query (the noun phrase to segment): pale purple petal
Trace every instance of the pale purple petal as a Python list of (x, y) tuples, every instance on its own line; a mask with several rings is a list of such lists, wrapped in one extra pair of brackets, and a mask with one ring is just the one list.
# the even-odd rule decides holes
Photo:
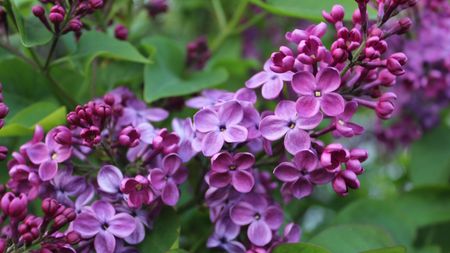
[(205, 156), (211, 156), (219, 152), (223, 146), (224, 142), (224, 138), (220, 132), (211, 132), (207, 134), (203, 137), (202, 144), (202, 151)]
[(95, 249), (96, 253), (114, 253), (114, 252), (116, 245), (116, 240), (114, 236), (110, 233), (102, 231), (96, 235), (94, 242)]
[(40, 164), (44, 162), (45, 161), (50, 159), (50, 155), (49, 151), (47, 147), (48, 146), (43, 143), (37, 143), (32, 145), (26, 149), (26, 152), (31, 162), (33, 162), (35, 164)]
[(144, 224), (136, 219), (135, 218), (136, 229), (133, 231), (134, 232), (124, 239), (126, 240), (125, 241), (130, 244), (134, 244), (132, 245), (138, 244), (144, 240), (145, 236), (145, 228)]
[(335, 116), (340, 114), (344, 111), (345, 103), (344, 99), (343, 98), (340, 94), (334, 93), (333, 92), (324, 95), (322, 100), (321, 103), (321, 108), (324, 113), (329, 116)]
[(77, 232), (84, 238), (90, 238), (96, 235), (101, 229), (101, 224), (94, 215), (94, 214), (89, 212), (85, 212), (78, 215), (73, 224), (73, 229)]
[(292, 86), (295, 92), (296, 92), (301, 95), (313, 95), (313, 94), (316, 89), (316, 80), (314, 76), (310, 72), (306, 71), (300, 71), (295, 74), (294, 75), (292, 79)]
[(39, 167), (39, 177), (44, 181), (48, 181), (55, 177), (57, 173), (58, 169), (58, 165), (56, 161), (52, 160), (46, 160), (48, 161), (44, 161)]
[(248, 203), (244, 202), (240, 202), (234, 206), (230, 209), (230, 217), (233, 222), (238, 225), (246, 225), (250, 223), (254, 220), (254, 216), (256, 213), (254, 209), (253, 210), (253, 206)]
[(262, 96), (266, 99), (270, 99), (268, 100), (274, 99), (278, 97), (283, 88), (283, 82), (280, 78), (276, 77), (275, 79), (271, 79), (266, 82), (262, 87)]
[(116, 215), (108, 222), (109, 226), (107, 230), (107, 231), (111, 233), (115, 236), (121, 238), (125, 238), (129, 236), (133, 233), (136, 228), (136, 223), (134, 218), (130, 215), (126, 213), (120, 213)]
[(292, 130), (287, 132), (284, 142), (285, 147), (288, 152), (294, 155), (298, 152), (302, 150), (309, 149), (311, 145), (311, 141), (310, 137), (308, 133), (298, 128), (296, 128)]
[(56, 161), (56, 162), (61, 163), (67, 160), (71, 157), (72, 153), (72, 147), (68, 146), (63, 146), (61, 145), (56, 148), (55, 152), (51, 158)]
[(261, 72), (260, 72), (251, 77), (245, 84), (247, 88), (251, 88), (253, 89), (258, 87), (265, 83), (266, 81), (270, 79), (270, 73), (263, 71)]
[(297, 180), (300, 175), (300, 171), (294, 166), (294, 164), (287, 162), (282, 162), (275, 168), (273, 172), (276, 177), (280, 180), (284, 182), (292, 182)]
[(223, 249), (228, 253), (246, 253), (245, 248), (240, 242), (236, 241), (231, 241), (223, 245)]
[(241, 105), (237, 102), (235, 101), (231, 101), (224, 104), (220, 107), (218, 115), (219, 115), (219, 119), (221, 124), (224, 124), (228, 126), (231, 125), (235, 125), (241, 122), (241, 121), (243, 117), (243, 109)]
[(252, 173), (248, 171), (240, 170), (238, 170), (233, 173), (232, 182), (233, 187), (239, 192), (244, 193), (250, 192), (253, 187), (255, 183)]
[(323, 93), (329, 93), (339, 88), (341, 82), (339, 73), (335, 68), (331, 68), (327, 67), (319, 72), (317, 76), (317, 88)]
[(269, 227), (270, 229), (275, 230), (279, 228), (282, 225), (283, 221), (283, 213), (279, 206), (271, 206), (265, 211), (264, 216), (264, 220)]
[(95, 214), (96, 214), (98, 221), (102, 223), (107, 222), (114, 217), (115, 211), (114, 207), (109, 203), (105, 201), (101, 200), (98, 200), (100, 201), (96, 201), (92, 206), (92, 209)]
[(217, 172), (213, 172), (212, 174), (211, 172), (209, 179), (209, 183), (212, 187), (221, 188), (227, 186), (231, 183), (232, 178), (230, 174), (227, 172), (223, 173)]
[(263, 221), (259, 220), (252, 223), (250, 225), (248, 229), (247, 234), (249, 239), (254, 245), (259, 246), (263, 246), (267, 244), (271, 241), (272, 237), (272, 232), (267, 224)]
[(150, 109), (146, 109), (144, 112), (145, 118), (150, 121), (161, 121), (167, 118), (168, 117), (168, 113), (166, 110), (158, 108), (152, 108)]
[(275, 115), (281, 119), (288, 120), (293, 119), (296, 117), (297, 113), (296, 108), (296, 104), (295, 102), (286, 100), (283, 100), (279, 102), (274, 111)]
[(179, 169), (182, 163), (182, 161), (180, 157), (176, 154), (170, 154), (163, 158), (163, 167), (166, 172), (168, 175), (172, 175), (178, 169)]
[(307, 118), (298, 118), (296, 122), (296, 126), (302, 129), (308, 130), (316, 128), (322, 121), (323, 119), (323, 114), (320, 112), (315, 115), (311, 117)]
[(277, 140), (283, 137), (286, 133), (290, 129), (288, 125), (289, 123), (287, 120), (281, 119), (278, 117), (273, 115), (269, 115), (262, 119), (261, 123), (260, 124), (260, 129), (262, 136), (268, 140), (273, 141)]
[(163, 170), (156, 168), (150, 171), (149, 177), (149, 181), (150, 181), (152, 186), (156, 189), (159, 190), (163, 189), (166, 183), (165, 179), (166, 173), (163, 172)]
[(178, 189), (175, 183), (171, 180), (168, 180), (163, 190), (162, 191), (161, 197), (163, 201), (166, 205), (173, 206), (175, 206), (179, 198), (180, 194)]
[(313, 96), (302, 96), (297, 100), (296, 105), (296, 109), (299, 116), (304, 118), (311, 117), (315, 115), (319, 112), (320, 108), (320, 104), (319, 99)]
[(197, 112), (194, 116), (194, 123), (197, 130), (201, 132), (208, 132), (218, 130), (220, 122), (218, 116), (216, 112), (210, 109), (204, 109)]
[(346, 103), (344, 111), (340, 117), (341, 119), (345, 121), (349, 121), (357, 110), (358, 106), (357, 102), (353, 101)]
[(97, 182), (101, 190), (108, 193), (116, 193), (119, 191), (121, 180), (122, 182), (123, 177), (122, 173), (117, 167), (110, 165), (104, 165), (100, 170), (97, 177)]
[(233, 143), (242, 142), (246, 141), (248, 135), (248, 131), (245, 127), (237, 125), (229, 125), (223, 133), (223, 137), (226, 142)]

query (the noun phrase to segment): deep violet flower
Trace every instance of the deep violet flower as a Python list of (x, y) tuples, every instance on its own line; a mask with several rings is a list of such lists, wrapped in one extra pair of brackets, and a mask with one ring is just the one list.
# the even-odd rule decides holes
[(39, 165), (39, 174), (40, 178), (44, 181), (48, 181), (55, 177), (57, 173), (58, 169), (58, 163), (62, 163), (70, 158), (72, 153), (72, 149), (71, 146), (63, 145), (59, 144), (52, 138), (53, 134), (48, 134), (45, 139), (45, 143), (40, 142), (33, 144), (26, 149), (27, 154), (29, 158), (34, 164)]
[(260, 130), (263, 137), (271, 141), (275, 141), (285, 136), (284, 141), (284, 146), (289, 153), (294, 154), (301, 150), (308, 149), (311, 144), (310, 136), (305, 130), (313, 129), (319, 125), (323, 118), (322, 113), (318, 112), (310, 118), (300, 118), (295, 107), (296, 107), (295, 103), (291, 101), (281, 101), (276, 107), (274, 115), (270, 115), (263, 118), (260, 124)]
[(230, 216), (233, 222), (240, 226), (249, 225), (247, 233), (249, 239), (255, 246), (263, 246), (267, 244), (271, 241), (273, 235), (272, 231), (278, 229), (281, 225), (283, 221), (283, 214), (281, 208), (276, 205), (270, 205), (265, 198), (260, 195), (249, 195), (244, 199), (230, 209)]
[(90, 209), (78, 215), (76, 220), (74, 222), (73, 227), (74, 231), (80, 233), (83, 238), (91, 238), (95, 236), (94, 243), (96, 252), (101, 253), (113, 253), (116, 247), (116, 237), (121, 238), (126, 238), (137, 228), (133, 217), (126, 213), (116, 213), (115, 208), (109, 203), (101, 200), (95, 202)]
[(221, 219), (216, 223), (214, 232), (209, 238), (207, 242), (207, 248), (215, 248), (217, 247), (222, 249), (229, 253), (245, 253), (245, 247), (239, 242), (235, 239), (239, 234), (240, 230), (239, 226), (235, 225), (227, 215), (225, 218)]
[(300, 96), (297, 102), (297, 110), (299, 115), (303, 117), (310, 117), (316, 115), (320, 109), (328, 116), (335, 116), (341, 114), (344, 110), (345, 102), (342, 96), (334, 91), (339, 88), (341, 81), (339, 73), (335, 68), (328, 67), (321, 70), (315, 78), (309, 71), (299, 71), (293, 76), (292, 85), (293, 88)]
[(247, 88), (255, 89), (262, 86), (262, 96), (266, 99), (274, 99), (279, 96), (280, 92), (282, 91), (284, 82), (291, 81), (294, 73), (289, 71), (284, 73), (276, 73), (270, 70), (270, 66), (271, 62), (267, 61), (264, 66), (264, 70), (257, 73), (248, 80), (245, 84)]
[(131, 207), (140, 208), (144, 204), (148, 204), (153, 201), (154, 195), (150, 187), (150, 184), (147, 178), (141, 175), (137, 175), (133, 178), (127, 178), (122, 181), (120, 189), (123, 193), (128, 195), (128, 205)]
[(209, 178), (209, 184), (214, 187), (218, 188), (222, 188), (227, 186), (231, 184), (236, 191), (244, 193), (249, 192), (253, 188), (254, 184), (254, 178), (251, 172), (251, 168), (256, 160), (253, 155), (249, 153), (239, 153), (232, 155), (227, 152), (217, 154), (211, 158), (211, 172)]
[(243, 142), (247, 139), (248, 131), (247, 129), (239, 124), (242, 120), (243, 116), (243, 111), (242, 107), (238, 102), (230, 101), (220, 106), (217, 112), (215, 110), (207, 108), (201, 110), (194, 115), (194, 122), (196, 129), (200, 132), (205, 133), (202, 143), (202, 151), (205, 156), (211, 156), (220, 151), (225, 142), (234, 143), (239, 142)]
[(170, 154), (165, 156), (162, 162), (162, 168), (155, 168), (151, 170), (148, 177), (152, 185), (156, 190), (161, 191), (161, 198), (164, 203), (170, 206), (174, 206), (177, 202), (180, 196), (180, 192), (177, 186), (185, 181), (187, 177), (187, 171), (181, 167), (182, 161), (180, 157), (176, 154)]

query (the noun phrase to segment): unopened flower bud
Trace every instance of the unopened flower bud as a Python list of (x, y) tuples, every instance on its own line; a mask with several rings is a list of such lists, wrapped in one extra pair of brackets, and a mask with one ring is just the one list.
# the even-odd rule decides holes
[(6, 159), (8, 152), (8, 148), (4, 146), (0, 146), (0, 161), (2, 161)]
[(388, 87), (389, 87), (395, 84), (396, 78), (396, 76), (392, 74), (389, 70), (385, 69), (384, 69), (382, 70), (381, 70), (378, 76), (378, 79), (381, 85)]
[(322, 13), (323, 17), (329, 22), (331, 23), (335, 23), (339, 22), (343, 20), (345, 15), (345, 9), (340, 5), (334, 5), (332, 8), (330, 13), (328, 13), (324, 11)]
[(45, 16), (45, 9), (40, 5), (36, 5), (32, 7), (32, 11), (33, 15), (37, 17), (41, 17)]
[(83, 25), (81, 21), (79, 20), (81, 19), (75, 18), (71, 20), (70, 20), (68, 24), (71, 31), (77, 32), (80, 31)]
[(7, 246), (7, 241), (4, 239), (0, 239), (0, 253), (2, 253), (6, 252)]
[(380, 97), (376, 104), (375, 110), (378, 117), (382, 119), (387, 119), (391, 117), (393, 113), (395, 108), (394, 101), (395, 101), (397, 97), (394, 93), (390, 92), (387, 92)]
[(9, 192), (2, 197), (0, 205), (3, 212), (5, 214), (11, 217), (12, 218), (18, 218), (16, 219), (24, 218), (27, 212), (27, 207), (28, 201), (27, 196), (23, 193), (22, 192), (19, 196), (15, 196), (13, 193)]
[(94, 9), (98, 9), (102, 7), (103, 5), (103, 0), (89, 0), (89, 6)]
[(108, 105), (110, 106), (114, 105), (115, 101), (115, 99), (113, 95), (111, 94), (106, 94), (103, 98), (104, 102)]
[(270, 67), (271, 70), (278, 73), (283, 73), (292, 70), (293, 67), (295, 62), (295, 59), (292, 52), (290, 48), (283, 46), (282, 45), (279, 52), (272, 53), (271, 57), (272, 61), (272, 63)]
[(7, 105), (3, 103), (0, 102), (0, 119), (2, 119), (6, 117), (9, 112), (9, 109)]
[(124, 25), (120, 24), (118, 24), (115, 28), (115, 37), (120, 40), (127, 40), (128, 36), (128, 30)]
[(65, 13), (65, 11), (63, 7), (59, 5), (56, 5), (52, 7), (50, 11), (49, 18), (50, 21), (55, 24), (59, 24), (64, 21)]
[(121, 130), (119, 137), (119, 142), (122, 146), (131, 147), (136, 147), (139, 143), (140, 135), (138, 131), (132, 126), (128, 126)]
[(397, 76), (402, 75), (406, 72), (405, 71), (403, 68), (407, 61), (407, 58), (405, 54), (401, 53), (394, 53), (387, 59), (386, 66), (389, 71), (393, 74)]
[(65, 237), (65, 241), (69, 244), (73, 245), (76, 244), (81, 241), (81, 235), (79, 233), (75, 231), (72, 231), (68, 233), (67, 234)]
[(55, 199), (47, 198), (43, 200), (41, 205), (42, 209), (46, 216), (51, 217), (53, 217), (56, 213), (60, 205)]

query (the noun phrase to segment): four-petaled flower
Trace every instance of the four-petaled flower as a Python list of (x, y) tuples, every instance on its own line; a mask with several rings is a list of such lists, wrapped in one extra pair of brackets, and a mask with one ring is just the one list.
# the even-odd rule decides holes
[(150, 184), (147, 178), (141, 175), (137, 175), (133, 178), (127, 178), (122, 181), (120, 188), (123, 193), (128, 195), (128, 204), (130, 207), (139, 208), (144, 204), (148, 204), (153, 201), (154, 195), (150, 187)]

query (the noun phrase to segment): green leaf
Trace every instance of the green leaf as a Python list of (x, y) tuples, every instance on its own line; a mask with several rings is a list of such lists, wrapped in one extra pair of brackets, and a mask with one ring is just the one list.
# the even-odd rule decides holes
[(20, 111), (7, 121), (7, 123), (4, 128), (0, 130), (0, 137), (23, 136), (32, 134), (35, 126), (37, 124), (41, 125), (46, 131), (58, 125), (65, 123), (66, 119), (66, 107), (59, 107), (55, 104), (51, 102), (44, 102), (46, 101), (33, 104), (27, 107)]
[(372, 250), (361, 252), (362, 253), (406, 253), (406, 249), (403, 247), (392, 247), (388, 248), (385, 248)]
[(18, 31), (20, 35), (22, 44), (26, 47), (32, 47), (46, 44), (50, 41), (52, 37), (52, 33), (46, 29), (46, 27), (40, 22), (38, 18), (31, 16), (28, 18), (23, 17), (17, 7), (17, 4), (21, 1), (15, 0), (10, 0), (5, 3), (8, 10), (13, 13), (14, 17), (14, 21), (17, 26)]
[(411, 148), (410, 155), (411, 159), (410, 164), (410, 177), (414, 185), (418, 186), (421, 185), (442, 184), (443, 185), (447, 184), (450, 176), (450, 156), (448, 155), (450, 151), (450, 128), (445, 126), (441, 126), (427, 133), (418, 141), (414, 143)]
[(146, 238), (139, 246), (141, 252), (162, 253), (168, 252), (177, 241), (179, 236), (179, 229), (180, 225), (179, 220), (175, 211), (171, 208), (166, 208), (162, 209), (160, 215), (156, 220), (154, 226), (152, 230), (146, 237)]
[(387, 247), (395, 245), (393, 239), (381, 228), (369, 225), (339, 225), (337, 226), (329, 227), (312, 238), (309, 242), (326, 248), (333, 253), (357, 253), (361, 251), (368, 250), (376, 248)]
[(188, 251), (181, 249), (176, 249), (168, 251), (165, 253), (188, 253)]
[(275, 248), (276, 249), (272, 252), (275, 253), (331, 253), (328, 250), (316, 245), (308, 243), (296, 243), (294, 244), (283, 244)]
[[(357, 7), (355, 0), (342, 0), (338, 1), (332, 0), (269, 0), (265, 1), (261, 0), (251, 0), (252, 3), (264, 9), (269, 12), (279, 15), (288, 16), (298, 18), (302, 18), (311, 20), (316, 21), (323, 20), (322, 15), (322, 10), (330, 11), (334, 4), (338, 4), (342, 5), (346, 11), (345, 20), (351, 20), (351, 16), (353, 12)], [(369, 13), (371, 17), (376, 17), (375, 10), (369, 9)]]
[(202, 71), (190, 73), (186, 73), (184, 68), (185, 64), (185, 52), (173, 41), (163, 38), (153, 38), (145, 41), (145, 44), (153, 45), (155, 49), (155, 64), (146, 64), (144, 71), (144, 98), (147, 102), (151, 102), (161, 98), (186, 95), (200, 91), (204, 89), (216, 86), (226, 81), (228, 74), (225, 69), (221, 68), (213, 69), (206, 69)]

